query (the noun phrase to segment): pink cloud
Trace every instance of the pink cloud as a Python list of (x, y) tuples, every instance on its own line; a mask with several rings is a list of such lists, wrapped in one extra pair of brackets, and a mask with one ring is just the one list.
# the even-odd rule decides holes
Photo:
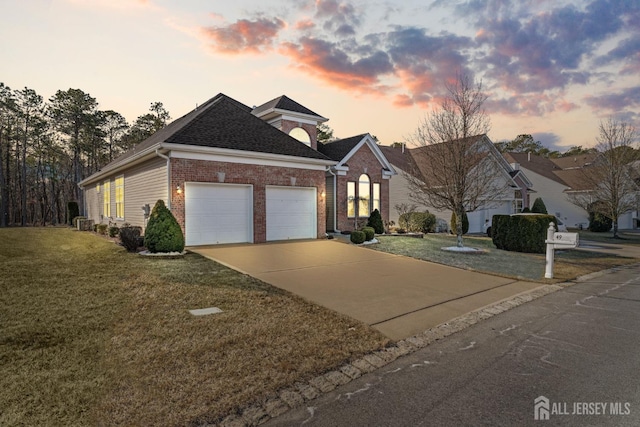
[(212, 48), (216, 51), (221, 53), (230, 54), (260, 53), (270, 49), (279, 32), (286, 26), (285, 22), (277, 18), (270, 19), (266, 18), (252, 20), (242, 19), (226, 26), (205, 28), (201, 30), (205, 36), (212, 44)]
[(296, 44), (287, 42), (281, 45), (280, 53), (289, 58), (296, 67), (308, 74), (335, 87), (345, 90), (356, 91), (360, 93), (381, 94), (386, 92), (389, 88), (381, 84), (379, 76), (388, 73), (392, 72), (393, 68), (386, 56), (380, 53), (373, 53), (367, 57), (354, 60), (330, 42), (304, 37)]

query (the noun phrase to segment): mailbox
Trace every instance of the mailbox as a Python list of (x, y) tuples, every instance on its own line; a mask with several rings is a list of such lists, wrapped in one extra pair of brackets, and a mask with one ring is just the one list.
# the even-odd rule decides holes
[(553, 241), (549, 243), (553, 243), (555, 249), (572, 248), (576, 248), (579, 244), (579, 237), (578, 233), (556, 232), (553, 235)]

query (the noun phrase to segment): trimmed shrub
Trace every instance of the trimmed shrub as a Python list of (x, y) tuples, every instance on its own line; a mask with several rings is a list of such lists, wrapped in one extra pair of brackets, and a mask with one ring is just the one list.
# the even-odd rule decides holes
[(380, 213), (378, 209), (374, 209), (369, 218), (367, 224), (367, 226), (373, 228), (376, 234), (383, 234), (385, 231), (383, 221)]
[(498, 249), (504, 249), (506, 240), (507, 234), (509, 230), (509, 225), (510, 215), (494, 215), (492, 218), (491, 235), (493, 243)]
[(143, 242), (143, 238), (141, 236), (142, 228), (137, 226), (123, 226), (119, 231), (119, 237), (122, 245), (130, 252), (135, 252), (138, 247), (142, 246)]
[(532, 213), (532, 211), (528, 208), (530, 207), (525, 207), (523, 208), (521, 213)]
[(548, 212), (542, 198), (538, 197), (539, 198), (536, 198), (531, 209), (531, 213), (549, 214), (548, 213)]
[(372, 241), (375, 235), (375, 231), (374, 228), (370, 227), (365, 227), (360, 230), (365, 233), (365, 240), (367, 241)]
[(74, 219), (80, 215), (78, 203), (75, 201), (69, 201), (67, 205), (67, 210), (69, 225), (75, 225), (77, 228), (77, 224), (73, 224), (72, 221)]
[(93, 231), (96, 232), (98, 231), (98, 225), (100, 224), (93, 224)]
[(173, 215), (165, 205), (163, 200), (158, 200), (153, 209), (150, 215), (145, 232), (144, 240), (144, 244), (151, 253), (166, 252), (182, 252), (184, 249), (184, 237), (181, 228)]
[(116, 226), (110, 226), (108, 229), (108, 233), (109, 237), (116, 237), (119, 233), (119, 228)]
[(108, 224), (98, 224), (97, 228), (97, 232), (102, 235), (107, 235)]
[(406, 232), (407, 231), (403, 228), (397, 228), (396, 231), (397, 234), (405, 234)]
[[(468, 233), (469, 229), (469, 224), (468, 217), (466, 212), (463, 212), (462, 223), (462, 233), (463, 235)], [(451, 231), (453, 234), (457, 234), (457, 216), (454, 211), (453, 213), (452, 211), (451, 220)]]
[(437, 220), (435, 215), (426, 211), (424, 212), (410, 212), (402, 214), (399, 219), (399, 226), (410, 232), (418, 232), (427, 233), (434, 232)]
[(606, 232), (610, 231), (613, 225), (613, 221), (609, 218), (597, 212), (589, 211), (589, 230), (595, 232)]
[(544, 253), (546, 248), (545, 242), (548, 228), (550, 222), (554, 222), (557, 227), (557, 220), (555, 216), (538, 214), (540, 215), (494, 215), (492, 219), (492, 240), (496, 248), (510, 251), (530, 253)]
[(366, 236), (364, 232), (362, 231), (353, 231), (350, 235), (350, 241), (355, 244), (360, 244), (364, 242)]

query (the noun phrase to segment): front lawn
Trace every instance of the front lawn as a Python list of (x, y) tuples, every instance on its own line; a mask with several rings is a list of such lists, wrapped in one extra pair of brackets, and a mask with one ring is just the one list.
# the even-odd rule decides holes
[[(192, 253), (179, 260), (151, 259), (128, 253), (108, 240), (89, 233), (60, 228), (17, 228), (0, 230), (0, 425), (184, 425), (212, 422), (252, 402), (259, 402), (298, 380), (307, 380), (322, 372), (386, 345), (386, 338), (368, 326), (315, 305)], [(214, 306), (223, 309), (222, 314), (194, 317), (187, 310)]]
[(570, 230), (579, 233), (580, 239), (581, 241), (586, 240), (602, 243), (612, 244), (616, 245), (620, 244), (631, 245), (640, 245), (640, 233), (636, 232), (631, 232), (624, 230), (618, 232), (618, 238), (613, 239), (613, 232), (593, 232), (586, 230)]
[(571, 280), (579, 276), (621, 265), (637, 262), (635, 259), (619, 257), (599, 253), (575, 250), (556, 250), (555, 257), (554, 280), (544, 279), (545, 265), (545, 255), (513, 252), (496, 249), (490, 238), (482, 237), (464, 237), (465, 245), (486, 250), (485, 254), (465, 254), (443, 251), (442, 247), (455, 246), (456, 242), (455, 236), (440, 234), (428, 234), (422, 239), (406, 237), (400, 237), (378, 236), (379, 244), (367, 246), (373, 249), (466, 269), (522, 280), (539, 281), (547, 283)]

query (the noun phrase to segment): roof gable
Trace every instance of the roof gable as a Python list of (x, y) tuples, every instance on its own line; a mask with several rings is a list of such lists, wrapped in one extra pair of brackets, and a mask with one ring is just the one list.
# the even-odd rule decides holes
[(396, 175), (395, 171), (373, 138), (369, 133), (366, 133), (347, 138), (318, 144), (318, 150), (331, 159), (338, 162), (337, 167), (346, 166), (350, 158), (362, 147), (367, 145), (381, 165), (382, 169), (389, 171), (389, 175)]
[(327, 119), (284, 95), (283, 95), (252, 109), (252, 114), (261, 118), (269, 118), (276, 113), (282, 113), (286, 112), (295, 113), (294, 115), (310, 116), (316, 118), (318, 122), (322, 122), (327, 121)]

